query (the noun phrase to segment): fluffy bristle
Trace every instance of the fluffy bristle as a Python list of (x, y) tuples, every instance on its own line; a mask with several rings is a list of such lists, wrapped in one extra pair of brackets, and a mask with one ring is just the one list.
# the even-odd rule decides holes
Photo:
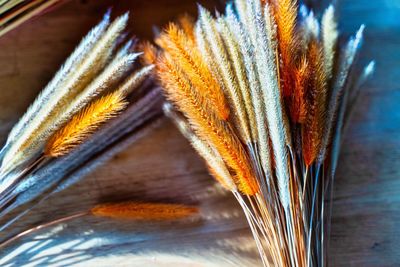
[(242, 145), (230, 127), (223, 121), (219, 120), (211, 111), (212, 107), (194, 90), (190, 82), (185, 78), (185, 74), (169, 59), (163, 56), (159, 61), (158, 66), (158, 74), (164, 86), (167, 96), (185, 115), (199, 137), (205, 140), (210, 140), (210, 143), (214, 146), (224, 159), (229, 167), (233, 169), (236, 174), (239, 189), (246, 194), (251, 195), (255, 194), (258, 189), (256, 185), (256, 181), (247, 156)]
[(309, 166), (314, 161), (318, 154), (320, 149), (325, 116), (327, 92), (326, 85), (326, 78), (324, 69), (323, 54), (320, 44), (314, 39), (310, 44), (309, 50), (310, 70), (310, 82), (306, 94), (307, 116), (303, 129), (303, 154), (306, 165)]
[(296, 57), (298, 41), (297, 38), (298, 38), (295, 34), (296, 29), (297, 9), (297, 4), (296, 0), (280, 0), (275, 2), (273, 7), (277, 29), (277, 36), (279, 41), (278, 44), (280, 54), (281, 62), (280, 68), (281, 80), (281, 89), (284, 97), (288, 97), (292, 95), (293, 91), (293, 79), (292, 75), (294, 70), (294, 65)]
[(46, 145), (44, 153), (46, 156), (57, 157), (65, 155), (80, 144), (87, 138), (103, 123), (116, 115), (126, 107), (127, 103), (124, 99), (122, 92), (116, 91), (98, 99), (75, 115), (71, 119), (66, 125), (55, 133), (49, 140)]
[(307, 109), (305, 99), (305, 93), (308, 82), (309, 74), (309, 64), (307, 58), (303, 57), (298, 67), (296, 67), (294, 74), (294, 91), (292, 97), (288, 99), (289, 108), (290, 112), (291, 120), (295, 123), (304, 123), (306, 118), (307, 113)]
[(174, 204), (151, 203), (129, 202), (112, 203), (106, 204), (102, 204), (98, 205), (91, 209), (91, 214), (95, 216), (102, 217), (107, 217), (117, 219), (144, 220), (172, 220), (184, 218), (194, 215), (198, 213), (198, 209), (197, 207)]
[(155, 64), (158, 56), (158, 52), (156, 47), (152, 44), (149, 42), (147, 41), (140, 44), (140, 48), (142, 52), (143, 50), (143, 54), (141, 58), (144, 64), (150, 65)]
[(224, 95), (219, 85), (212, 75), (211, 71), (205, 63), (199, 51), (192, 40), (186, 36), (186, 34), (174, 24), (170, 24), (165, 34), (160, 37), (162, 47), (187, 76), (191, 83), (196, 89), (198, 93), (204, 97), (205, 101), (210, 102), (216, 114), (221, 118), (225, 120), (229, 117), (229, 112)]
[(338, 36), (337, 25), (334, 16), (334, 10), (333, 6), (329, 6), (329, 8), (325, 12), (322, 19), (322, 38), (323, 42), (324, 62), (324, 69), (328, 77), (326, 78), (331, 78), (333, 69), (334, 62), (335, 50), (336, 45)]
[(217, 21), (214, 20), (210, 12), (202, 7), (199, 7), (199, 19), (196, 25), (196, 36), (199, 48), (202, 50), (204, 57), (208, 65), (212, 70), (225, 94), (231, 111), (231, 117), (232, 125), (238, 133), (240, 140), (247, 144), (251, 142), (251, 136), (245, 108), (245, 103), (238, 82), (238, 78), (234, 73), (234, 69), (231, 63), (232, 61), (228, 52), (222, 36), (218, 29)]

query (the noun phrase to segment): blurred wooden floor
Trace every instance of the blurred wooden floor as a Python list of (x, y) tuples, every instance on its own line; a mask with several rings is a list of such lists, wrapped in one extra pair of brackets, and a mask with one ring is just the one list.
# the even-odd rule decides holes
[[(0, 266), (72, 266), (70, 262), (76, 262), (75, 266), (165, 266), (199, 266), (244, 266), (259, 265), (246, 224), (235, 201), (215, 187), (202, 162), (190, 147), (169, 122), (164, 122), (160, 128), (134, 145), (76, 185), (53, 197), (35, 209), (16, 226), (22, 228), (54, 216), (60, 216), (84, 209), (101, 200), (133, 198), (143, 200), (164, 200), (198, 204), (203, 208), (207, 220), (183, 222), (178, 224), (134, 224), (97, 221), (89, 217), (72, 222), (65, 228), (52, 230), (52, 235), (40, 236), (43, 243), (39, 244), (30, 237), (24, 239), (24, 244), (0, 262)], [(374, 77), (363, 89), (343, 145), (335, 187), (331, 252), (331, 266), (400, 266), (400, 171), (399, 167), (400, 147), (399, 133), (400, 129), (400, 93), (398, 79), (400, 71), (400, 1), (396, 0), (340, 0), (338, 4), (340, 16), (340, 30), (346, 35), (353, 34), (361, 23), (367, 24), (366, 39), (360, 64), (372, 58), (377, 61), (377, 72)], [(0, 39), (0, 142), (4, 139), (8, 131), (41, 89), (49, 80), (83, 35), (97, 22), (108, 7), (113, 6), (113, 16), (129, 9), (131, 16), (129, 31), (142, 39), (152, 37), (152, 25), (162, 26), (177, 15), (186, 11), (195, 15), (196, 7), (195, 1), (175, 0), (162, 0), (152, 1), (72, 0), (59, 8), (27, 23)], [(218, 2), (209, 0), (205, 5), (211, 8)], [(46, 252), (38, 256), (34, 253), (39, 249)]]

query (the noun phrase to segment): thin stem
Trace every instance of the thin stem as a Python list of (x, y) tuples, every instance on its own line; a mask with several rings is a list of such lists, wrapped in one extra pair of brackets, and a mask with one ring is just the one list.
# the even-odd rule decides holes
[(269, 263), (266, 255), (261, 242), (259, 238), (259, 236), (254, 224), (254, 220), (248, 211), (248, 209), (245, 203), (241, 197), (238, 192), (232, 192), (237, 199), (243, 210), (246, 218), (248, 222), (253, 235), (259, 252), (260, 256), (262, 260), (263, 266), (269, 266)]
[[(329, 179), (328, 182), (325, 176), (325, 168), (324, 163), (321, 163), (322, 167), (321, 174), (322, 183), (321, 190), (321, 216), (320, 214), (321, 225), (321, 266), (324, 266), (326, 258), (325, 257), (325, 253), (326, 255), (327, 251), (325, 247), (326, 242), (325, 239), (325, 235), (326, 229), (325, 220), (324, 220), (326, 215), (324, 214), (326, 213), (325, 208), (325, 198), (327, 186), (329, 185)], [(329, 211), (327, 211), (328, 213), (329, 215)], [(329, 223), (327, 220), (327, 224)], [(327, 185), (324, 184), (326, 183)]]
[(313, 226), (313, 220), (315, 208), (316, 197), (317, 187), (319, 183), (319, 177), (320, 165), (316, 166), (316, 179), (313, 190), (313, 196), (311, 206), (311, 208), (310, 223), (308, 239), (307, 250), (307, 266), (310, 266), (311, 248), (311, 241)]
[(232, 192), (237, 200), (241, 205), (243, 209), (247, 212), (252, 219), (256, 225), (257, 227), (261, 229), (261, 225), (260, 225), (252, 212), (244, 201), (240, 194), (241, 193), (236, 192)]
[(8, 146), (7, 142), (2, 148), (0, 151), (0, 164), (2, 161), (2, 159), (5, 152)]
[[(22, 179), (26, 175), (28, 174), (43, 162), (46, 158), (42, 153), (37, 159), (24, 169), (23, 170), (14, 180), (10, 186), (5, 189), (5, 191), (1, 192), (0, 195), (0, 200), (7, 197), (16, 187), (18, 183), (18, 181)], [(0, 208), (1, 208), (6, 204), (2, 204)], [(8, 174), (7, 172), (6, 175)]]
[(302, 200), (304, 203), (305, 197), (306, 186), (308, 178), (309, 166), (306, 166), (304, 177), (304, 182), (302, 192)]
[(32, 233), (51, 226), (65, 222), (76, 218), (84, 216), (90, 214), (88, 213), (90, 212), (86, 211), (85, 212), (81, 212), (76, 214), (65, 217), (52, 221), (38, 225), (23, 231), (7, 239), (1, 243), (0, 244), (0, 249), (1, 249), (5, 247), (11, 243), (23, 237)]

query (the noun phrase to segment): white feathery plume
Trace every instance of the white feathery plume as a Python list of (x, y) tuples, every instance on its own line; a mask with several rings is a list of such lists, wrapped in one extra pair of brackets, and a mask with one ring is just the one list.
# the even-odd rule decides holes
[(334, 8), (331, 4), (326, 10), (323, 15), (322, 20), (322, 39), (323, 43), (324, 61), (324, 69), (328, 79), (330, 79), (332, 76), (333, 67), (335, 54), (335, 49), (337, 42), (338, 35), (337, 26), (335, 19)]
[(309, 10), (307, 6), (303, 4), (300, 4), (299, 11), (299, 17), (301, 20), (305, 20), (308, 14), (309, 14)]
[(257, 70), (254, 62), (256, 61), (255, 56), (255, 52), (253, 44), (251, 42), (250, 37), (247, 33), (242, 24), (238, 21), (231, 8), (227, 8), (226, 16), (227, 16), (228, 23), (232, 30), (238, 40), (243, 57), (244, 67), (245, 67), (249, 85), (248, 89), (249, 89), (255, 116), (257, 137), (257, 145), (260, 156), (260, 161), (265, 174), (266, 178), (270, 177), (272, 168), (271, 163), (268, 130), (266, 123), (266, 115), (260, 83)]
[(222, 77), (225, 92), (231, 105), (234, 114), (237, 118), (236, 122), (240, 126), (236, 128), (241, 134), (241, 138), (246, 144), (250, 142), (250, 132), (248, 122), (246, 118), (244, 102), (237, 83), (236, 78), (233, 74), (233, 71), (230, 64), (230, 60), (225, 50), (221, 37), (216, 28), (215, 23), (210, 13), (205, 9), (199, 6), (199, 22), (198, 26), (202, 33), (197, 36), (198, 40), (203, 38), (207, 39), (200, 42), (203, 44), (209, 44), (210, 50), (212, 53), (212, 58), (216, 59), (220, 64), (216, 65), (217, 69), (217, 76)]
[[(334, 125), (334, 121), (338, 111), (338, 104), (341, 97), (343, 97), (343, 90), (350, 71), (350, 69), (354, 61), (356, 55), (362, 43), (363, 33), (365, 26), (361, 25), (355, 36), (350, 39), (343, 51), (340, 55), (339, 60), (339, 67), (338, 72), (334, 81), (333, 81), (331, 94), (328, 103), (326, 119), (326, 124), (324, 128), (324, 132), (323, 137), (321, 144), (321, 150), (318, 157), (318, 161), (322, 163), (325, 158), (326, 151), (330, 141)], [(345, 99), (341, 101), (345, 101)]]
[[(76, 113), (89, 103), (94, 98), (102, 93), (106, 90), (113, 87), (132, 67), (134, 62), (141, 53), (132, 53), (112, 61), (104, 70), (100, 75), (95, 78), (93, 82), (78, 95), (63, 111), (57, 114), (57, 119), (50, 124), (45, 124), (41, 127), (45, 130), (38, 135), (34, 144), (30, 147), (22, 151), (21, 157), (26, 157), (27, 155), (34, 154), (36, 147), (41, 147), (51, 135), (71, 118)], [(21, 159), (16, 155), (14, 155), (13, 161), (20, 161)]]
[(246, 74), (246, 69), (244, 63), (242, 54), (240, 50), (240, 45), (230, 28), (229, 23), (225, 17), (219, 17), (217, 20), (217, 27), (220, 32), (232, 63), (231, 64), (233, 67), (234, 75), (240, 91), (242, 99), (244, 103), (245, 111), (249, 122), (251, 138), (252, 142), (256, 142), (257, 140), (256, 121), (249, 88), (249, 83)]
[(254, 31), (254, 35), (256, 39), (256, 43), (254, 44), (256, 57), (256, 64), (261, 84), (266, 111), (268, 128), (270, 135), (273, 150), (275, 158), (276, 170), (280, 199), (285, 210), (289, 210), (289, 189), (288, 185), (289, 181), (288, 158), (287, 146), (289, 133), (285, 125), (286, 120), (283, 113), (279, 85), (277, 78), (276, 59), (275, 27), (271, 19), (268, 3), (265, 5), (264, 16), (259, 1), (250, 1), (248, 11), (248, 16), (253, 18), (248, 26), (250, 31)]
[[(238, 20), (242, 22), (244, 24), (248, 25), (249, 22), (246, 20), (248, 20), (247, 15), (248, 15), (247, 8), (248, 10), (247, 0), (234, 0), (235, 8), (236, 11), (238, 15)], [(232, 11), (233, 13), (233, 10)]]
[(303, 37), (303, 41), (304, 39), (305, 43), (308, 43), (310, 38), (314, 38), (318, 39), (320, 34), (320, 28), (319, 23), (315, 16), (313, 11), (309, 11), (309, 12), (305, 18), (302, 25)]

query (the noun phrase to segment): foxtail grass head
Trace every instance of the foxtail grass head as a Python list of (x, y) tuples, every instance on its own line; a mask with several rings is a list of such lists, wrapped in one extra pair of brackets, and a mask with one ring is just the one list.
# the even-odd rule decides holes
[(68, 153), (87, 139), (92, 134), (104, 123), (108, 120), (116, 116), (126, 107), (128, 103), (124, 98), (123, 94), (119, 91), (114, 92), (102, 97), (91, 104), (72, 117), (70, 121), (63, 127), (59, 130), (51, 137), (46, 145), (44, 152), (45, 155), (51, 157), (57, 157), (62, 156)]
[(177, 204), (151, 203), (137, 202), (130, 201), (126, 202), (110, 203), (96, 205), (90, 211), (91, 214), (98, 217), (106, 217), (115, 219), (136, 220), (145, 220), (149, 221), (154, 220), (175, 220), (189, 217), (194, 215), (198, 213), (198, 208), (193, 206), (189, 206)]

